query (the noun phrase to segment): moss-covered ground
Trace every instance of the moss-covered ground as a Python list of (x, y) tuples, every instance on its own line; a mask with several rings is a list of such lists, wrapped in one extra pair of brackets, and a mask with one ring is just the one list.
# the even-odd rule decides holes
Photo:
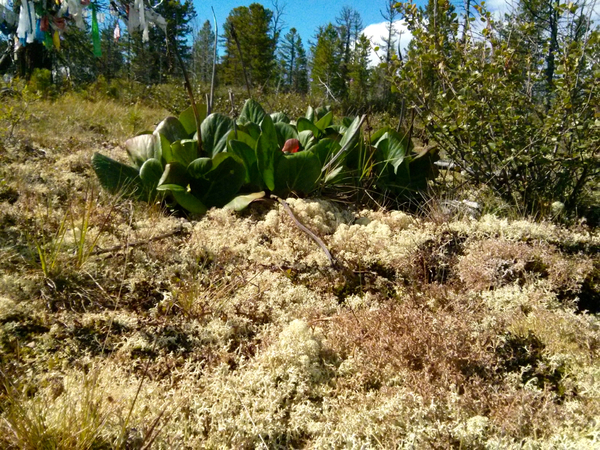
[(260, 203), (241, 214), (213, 209), (203, 218), (188, 218), (160, 207), (109, 196), (101, 190), (89, 163), (94, 150), (124, 160), (123, 139), (156, 124), (168, 112), (142, 106), (66, 95), (54, 101), (33, 100), (1, 115), (3, 135), (0, 146), (0, 449), (279, 448), (471, 448), (592, 449), (600, 447), (600, 232), (581, 223), (565, 226), (488, 214), (476, 218), (355, 208), (321, 199), (288, 199), (299, 220), (316, 233), (348, 270), (334, 270), (322, 250), (297, 228), (279, 204)]

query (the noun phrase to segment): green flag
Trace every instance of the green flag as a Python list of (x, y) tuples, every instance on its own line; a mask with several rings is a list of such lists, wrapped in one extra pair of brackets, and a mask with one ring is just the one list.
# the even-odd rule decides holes
[(96, 5), (92, 3), (92, 30), (93, 50), (93, 54), (97, 57), (101, 57), (102, 55), (100, 40), (99, 30), (96, 13)]

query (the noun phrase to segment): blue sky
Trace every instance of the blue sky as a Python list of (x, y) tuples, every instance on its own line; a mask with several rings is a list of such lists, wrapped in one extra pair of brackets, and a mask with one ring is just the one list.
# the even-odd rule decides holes
[[(385, 22), (381, 14), (389, 0), (359, 0), (336, 2), (324, 0), (277, 0), (284, 8), (283, 21), (284, 25), (283, 34), (293, 27), (297, 29), (307, 50), (309, 46), (309, 41), (313, 41), (319, 26), (324, 25), (330, 22), (334, 23), (343, 6), (350, 6), (360, 13), (365, 28), (363, 32), (370, 38), (374, 47), (381, 43), (381, 37), (385, 35)], [(207, 19), (213, 23), (212, 6), (215, 12), (220, 34), (222, 31), (222, 27), (230, 11), (234, 8), (240, 6), (247, 6), (258, 1), (227, 0), (193, 0), (197, 15), (195, 26), (198, 30)], [(516, 2), (512, 0), (487, 0), (486, 3), (489, 10), (499, 14), (509, 11)], [(410, 34), (399, 20), (396, 27), (400, 35), (400, 46), (405, 49), (411, 38)], [(590, 12), (595, 23), (600, 22), (600, 2), (594, 4), (594, 10)], [(257, 2), (272, 10), (274, 0), (265, 0)], [(463, 0), (454, 0), (453, 2), (457, 7), (457, 11), (462, 11)], [(371, 63), (375, 65), (378, 61), (377, 55), (372, 51), (371, 58)], [(428, 0), (415, 0), (417, 5), (424, 5)]]
[[(308, 48), (308, 41), (314, 39), (317, 29), (321, 25), (325, 25), (330, 22), (335, 23), (335, 19), (341, 10), (343, 6), (350, 6), (359, 12), (365, 26), (383, 22), (380, 11), (385, 9), (386, 0), (356, 0), (345, 2), (335, 2), (323, 0), (279, 0), (279, 5), (285, 5), (283, 20), (285, 24), (284, 34), (290, 28), (295, 27), (298, 31), (304, 44)], [(214, 8), (220, 31), (230, 11), (237, 6), (247, 6), (257, 1), (225, 0), (213, 0), (211, 5), (211, 0), (194, 0), (194, 4), (197, 14), (197, 20), (199, 27), (208, 19), (213, 22), (211, 6)], [(257, 2), (272, 10), (272, 0), (266, 0)], [(416, 3), (420, 4), (426, 0), (421, 0)]]

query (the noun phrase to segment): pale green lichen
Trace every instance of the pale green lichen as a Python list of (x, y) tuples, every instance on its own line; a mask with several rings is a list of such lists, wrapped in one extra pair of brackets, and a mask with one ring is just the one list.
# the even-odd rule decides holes
[(4, 321), (9, 317), (14, 314), (17, 308), (17, 304), (11, 299), (7, 297), (0, 296), (0, 321)]

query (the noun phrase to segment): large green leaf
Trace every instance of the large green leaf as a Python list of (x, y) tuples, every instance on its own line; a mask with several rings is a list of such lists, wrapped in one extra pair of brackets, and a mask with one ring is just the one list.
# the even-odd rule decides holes
[(186, 192), (188, 187), (177, 184), (170, 184), (166, 183), (164, 184), (159, 184), (156, 189), (158, 191), (168, 191), (175, 192), (173, 191), (182, 192)]
[(191, 184), (192, 188), (192, 193), (200, 198), (204, 204), (210, 207), (214, 206), (218, 207), (222, 207), (234, 198), (239, 191), (244, 182), (246, 175), (246, 170), (243, 163), (231, 154), (225, 153), (221, 153), (213, 158), (212, 169), (204, 175), (202, 179), (196, 180)]
[(277, 193), (281, 195), (286, 195), (291, 191), (301, 192), (307, 194), (314, 190), (317, 181), (321, 173), (321, 165), (316, 154), (308, 151), (304, 151), (293, 154), (287, 154), (282, 157), (277, 165), (276, 178)]
[(321, 134), (321, 130), (312, 122), (305, 118), (300, 118), (297, 122), (297, 126), (298, 132), (302, 132), (308, 130), (312, 132), (315, 137), (317, 137)]
[(306, 131), (299, 132), (298, 135), (298, 139), (300, 143), (302, 148), (306, 150), (310, 149), (315, 143), (316, 139), (312, 131), (308, 130), (304, 130)]
[(370, 140), (371, 144), (372, 144), (376, 146), (378, 141), (387, 133), (393, 129), (389, 127), (383, 127), (371, 133)]
[[(185, 129), (188, 135), (187, 137), (191, 137), (197, 130), (195, 118), (192, 106), (190, 106), (179, 115), (179, 120)], [(200, 124), (206, 118), (207, 112), (207, 106), (203, 104), (197, 104), (196, 107), (198, 112)]]
[(212, 169), (213, 165), (213, 161), (211, 158), (204, 157), (194, 160), (187, 168), (187, 172), (192, 178), (199, 179), (203, 177)]
[(162, 160), (163, 164), (167, 164), (173, 161), (173, 156), (171, 152), (171, 143), (166, 137), (161, 134), (158, 134), (161, 147), (161, 153), (162, 157), (161, 162)]
[(315, 109), (315, 117), (313, 121), (314, 122), (318, 121), (325, 116), (330, 112), (331, 108), (329, 105), (324, 105), (326, 106), (321, 106)]
[(178, 140), (185, 139), (189, 138), (189, 134), (183, 124), (176, 118), (171, 116), (164, 119), (156, 128), (154, 132), (155, 136), (159, 134), (165, 137), (171, 143)]
[(326, 164), (322, 169), (324, 171), (331, 170), (343, 163), (344, 159), (356, 146), (360, 138), (360, 131), (363, 118), (356, 117), (345, 130), (341, 140), (340, 141), (340, 149)]
[(92, 166), (97, 176), (102, 187), (112, 194), (119, 194), (127, 196), (135, 196), (141, 199), (145, 197), (145, 189), (137, 169), (114, 160), (99, 153), (94, 153), (92, 160)]
[(190, 180), (190, 177), (187, 171), (187, 166), (186, 166), (179, 162), (174, 161), (166, 165), (165, 169), (159, 181), (157, 190), (164, 185), (179, 185), (184, 187), (188, 185)]
[(319, 159), (321, 167), (325, 165), (328, 160), (340, 149), (339, 143), (335, 140), (327, 138), (318, 141), (315, 145), (311, 147), (310, 151), (317, 155)]
[(152, 158), (144, 163), (141, 168), (139, 173), (142, 180), (148, 192), (151, 194), (155, 191), (158, 184), (163, 174), (163, 167), (160, 161), (156, 159)]
[(237, 131), (231, 131), (227, 138), (228, 142), (234, 140), (239, 141), (244, 143), (254, 150), (256, 146), (257, 139), (260, 134), (260, 128), (256, 139), (251, 136), (245, 132), (238, 129)]
[(232, 154), (238, 156), (243, 162), (246, 169), (246, 174), (244, 182), (247, 184), (251, 184), (260, 185), (260, 177), (258, 171), (256, 153), (254, 149), (250, 147), (247, 143), (235, 140), (231, 140), (228, 144), (228, 151)]
[(346, 131), (344, 130), (351, 126), (352, 123), (354, 119), (353, 119), (349, 117), (344, 117), (342, 120), (342, 124), (343, 130), (341, 130), (342, 133)]
[(390, 164), (393, 168), (394, 174), (398, 174), (398, 169), (405, 159), (408, 149), (408, 140), (396, 132), (390, 130), (383, 135), (376, 145), (376, 154), (377, 160), (385, 166)]
[(214, 113), (207, 117), (201, 124), (201, 131), (203, 146), (203, 150), (208, 156), (213, 157), (219, 153), (225, 151), (227, 143), (227, 136), (234, 126), (234, 121), (228, 117), (217, 113)]
[(397, 195), (401, 195), (409, 197), (420, 191), (427, 190), (427, 181), (436, 176), (437, 170), (434, 162), (438, 159), (438, 155), (436, 151), (430, 152), (426, 151), (420, 154), (411, 154), (406, 156), (403, 162), (394, 173), (392, 165), (387, 165), (381, 172), (377, 181), (377, 186), (381, 189), (392, 191)]
[(198, 141), (185, 139), (186, 140), (177, 141), (173, 142), (170, 147), (171, 160), (170, 162), (175, 161), (187, 166), (193, 161), (199, 157)]
[(252, 99), (248, 99), (245, 103), (239, 116), (238, 121), (239, 125), (244, 125), (250, 123), (260, 124), (264, 119), (267, 115), (265, 111), (259, 103)]
[(316, 122), (315, 125), (319, 130), (323, 131), (328, 127), (330, 126), (333, 120), (333, 111), (332, 113), (331, 111), (327, 113)]
[(261, 125), (262, 131), (257, 143), (256, 152), (258, 170), (266, 187), (270, 190), (275, 190), (275, 164), (277, 159), (281, 154), (278, 143), (276, 130), (270, 116), (265, 116)]
[(205, 214), (208, 209), (201, 200), (189, 192), (185, 191), (173, 190), (171, 192), (173, 196), (179, 205), (190, 212), (197, 214)]
[(439, 161), (439, 155), (437, 149), (433, 148), (425, 151), (419, 154), (410, 154), (408, 167), (409, 169), (410, 182), (409, 186), (414, 190), (421, 191), (427, 189), (427, 181), (436, 177), (438, 173), (438, 169), (434, 162)]
[(298, 139), (298, 133), (294, 127), (286, 123), (280, 122), (276, 122), (274, 125), (277, 132), (278, 144), (281, 149), (286, 141), (290, 139)]
[(358, 141), (360, 135), (361, 119), (357, 116), (346, 129), (340, 142), (340, 147), (348, 147), (348, 150), (354, 146)]
[(266, 195), (264, 191), (260, 192), (237, 196), (223, 207), (225, 209), (230, 209), (236, 211), (240, 211), (246, 208), (252, 202), (264, 197)]
[(285, 113), (281, 112), (271, 113), (271, 117), (274, 123), (285, 123), (289, 124), (290, 123), (290, 119), (289, 118)]
[(152, 158), (160, 160), (162, 154), (160, 137), (156, 134), (144, 134), (142, 135), (136, 136), (125, 141), (124, 145), (132, 163), (139, 170), (147, 160)]
[(307, 108), (307, 111), (305, 116), (309, 121), (314, 122), (315, 118), (315, 113), (313, 108), (309, 105)]
[[(256, 142), (261, 133), (261, 129), (259, 124), (253, 123), (248, 123), (245, 125), (237, 125), (237, 133), (242, 132), (248, 135)], [(237, 138), (237, 140), (243, 140), (238, 138)], [(236, 134), (234, 131), (232, 134)]]

